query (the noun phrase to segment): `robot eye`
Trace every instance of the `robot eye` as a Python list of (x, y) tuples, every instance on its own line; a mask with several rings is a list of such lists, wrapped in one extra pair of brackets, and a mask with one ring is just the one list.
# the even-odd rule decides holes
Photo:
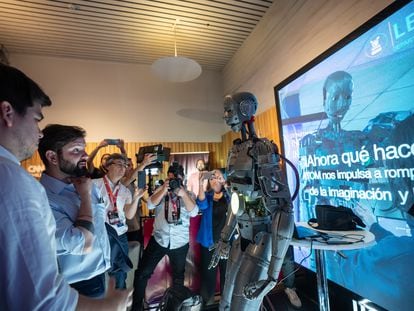
[(233, 114), (233, 110), (229, 108), (230, 109), (227, 109), (225, 110), (224, 115), (225, 117), (229, 117)]

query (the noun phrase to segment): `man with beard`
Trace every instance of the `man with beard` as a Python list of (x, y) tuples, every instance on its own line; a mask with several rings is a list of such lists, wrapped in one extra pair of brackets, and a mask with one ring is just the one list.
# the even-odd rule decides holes
[[(196, 163), (196, 167), (197, 171), (194, 172), (189, 176), (187, 184), (187, 190), (193, 193), (194, 193), (195, 197), (197, 197), (199, 192), (199, 182), (201, 174), (206, 170), (206, 167), (204, 159), (199, 158)], [(205, 182), (203, 186), (204, 191), (206, 191), (207, 182)]]
[(105, 299), (94, 299), (79, 295), (74, 289), (70, 287), (58, 272), (56, 257), (56, 245), (54, 237), (56, 227), (44, 188), (27, 172), (21, 167), (19, 162), (32, 156), (36, 149), (42, 134), (38, 126), (43, 117), (42, 111), (43, 107), (52, 105), (50, 99), (40, 88), (37, 84), (23, 73), (15, 68), (0, 64), (0, 209), (2, 216), (0, 220), (0, 310), (76, 310), (126, 310), (131, 298), (131, 291), (124, 291), (114, 290), (113, 285), (108, 287), (108, 291)]
[(105, 292), (105, 273), (110, 267), (110, 247), (105, 225), (105, 208), (102, 199), (87, 174), (87, 160), (88, 156), (85, 150), (85, 131), (79, 127), (54, 124), (46, 126), (43, 132), (43, 137), (39, 142), (39, 154), (46, 168), (40, 180), (41, 184), (45, 187), (51, 208), (56, 221), (56, 228), (57, 255), (60, 271), (69, 284), (81, 294), (91, 297), (101, 297)]

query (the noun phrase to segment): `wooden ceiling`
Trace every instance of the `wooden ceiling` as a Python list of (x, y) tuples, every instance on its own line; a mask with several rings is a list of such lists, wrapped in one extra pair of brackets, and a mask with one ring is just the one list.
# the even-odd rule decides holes
[(0, 0), (0, 44), (4, 45), (9, 53), (20, 53), (108, 61), (144, 64), (150, 64), (158, 58), (174, 55), (174, 24), (178, 18), (176, 30), (177, 51), (179, 56), (189, 57), (200, 63), (204, 69), (222, 70), (272, 4), (271, 0), (115, 0), (74, 0), (70, 1), (58, 0)]

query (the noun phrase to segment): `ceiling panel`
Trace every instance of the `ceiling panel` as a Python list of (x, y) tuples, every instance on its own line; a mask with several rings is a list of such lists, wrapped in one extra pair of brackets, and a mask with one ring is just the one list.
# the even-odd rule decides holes
[(204, 69), (221, 70), (231, 58), (260, 20), (273, 1), (255, 0), (137, 0), (93, 0), (89, 1), (33, 0), (0, 0), (0, 44), (4, 45), (9, 53), (20, 53), (110, 61), (145, 64), (149, 64), (159, 58), (174, 55), (174, 24), (177, 23), (176, 30), (177, 51), (179, 56), (189, 57), (199, 62)]

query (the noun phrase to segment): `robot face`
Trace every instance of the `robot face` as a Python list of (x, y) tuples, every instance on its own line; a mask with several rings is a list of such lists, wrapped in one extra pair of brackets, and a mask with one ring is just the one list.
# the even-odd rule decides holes
[(330, 121), (334, 123), (340, 123), (349, 109), (352, 101), (353, 85), (352, 80), (347, 77), (341, 77), (341, 79), (330, 79), (325, 85), (325, 89), (324, 108), (327, 115)]
[(225, 97), (224, 106), (224, 119), (227, 125), (231, 127), (233, 131), (238, 132), (240, 131), (243, 124), (243, 122), (249, 121), (254, 114), (257, 107), (257, 103), (254, 96), (249, 93), (246, 92), (242, 93), (237, 93), (231, 96), (230, 95)]
[(227, 96), (225, 99), (224, 108), (224, 119), (227, 125), (231, 127), (231, 129), (235, 132), (239, 132), (241, 129), (242, 125), (242, 121), (239, 116), (239, 112), (238, 105), (231, 97)]

